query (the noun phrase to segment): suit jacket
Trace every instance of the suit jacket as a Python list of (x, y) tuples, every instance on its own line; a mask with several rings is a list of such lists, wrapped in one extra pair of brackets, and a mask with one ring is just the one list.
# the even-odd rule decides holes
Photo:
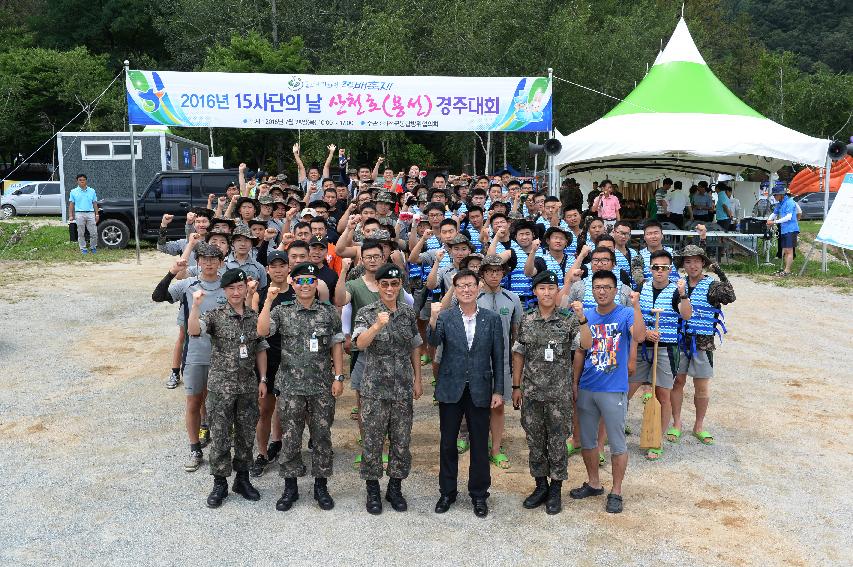
[(438, 401), (444, 403), (457, 403), (461, 398), (468, 381), (472, 401), (476, 407), (489, 407), (491, 403), (491, 396), (495, 393), (503, 394), (505, 375), (503, 330), (500, 315), (485, 309), (480, 309), (477, 315), (475, 333), (471, 348), (468, 348), (467, 339), (460, 309), (455, 307), (441, 312), (438, 317), (435, 330), (429, 327), (428, 341), (434, 346), (442, 345), (443, 349), (435, 389), (435, 396)]

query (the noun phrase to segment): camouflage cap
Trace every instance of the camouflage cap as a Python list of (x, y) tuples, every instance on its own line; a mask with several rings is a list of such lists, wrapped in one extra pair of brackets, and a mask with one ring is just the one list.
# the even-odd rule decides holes
[(279, 174), (276, 176), (276, 180), (280, 182), (283, 181), (285, 181), (287, 178), (285, 174)]
[(223, 217), (214, 217), (211, 221), (211, 225), (221, 224), (225, 224), (229, 227), (229, 231), (233, 231), (236, 226), (236, 222), (232, 219)]
[(700, 257), (703, 261), (703, 267), (707, 267), (712, 262), (706, 254), (704, 249), (699, 246), (690, 244), (684, 247), (680, 253), (674, 257), (673, 262), (677, 268), (682, 268), (684, 261), (687, 257)]
[(220, 236), (224, 237), (229, 244), (231, 240), (231, 233), (220, 229), (216, 229), (207, 232), (205, 236), (205, 242), (209, 242), (212, 236)]
[(202, 242), (196, 245), (195, 252), (197, 258), (204, 257), (215, 257), (221, 260), (224, 256), (223, 251), (216, 246), (211, 245), (206, 242)]
[(379, 229), (375, 231), (372, 237), (373, 239), (381, 241), (389, 241), (391, 238), (390, 231), (383, 229)]
[(263, 195), (257, 198), (260, 205), (272, 205), (273, 203), (273, 198), (269, 195)]
[(248, 226), (244, 224), (240, 224), (233, 230), (232, 235), (232, 241), (239, 237), (244, 237), (250, 240), (254, 241), (255, 239), (252, 234)]
[(477, 253), (472, 253), (463, 258), (460, 264), (460, 268), (465, 269), (469, 269), (469, 266), (472, 261), (477, 260), (481, 262), (481, 266), (484, 258), (483, 254)]
[(459, 233), (451, 239), (447, 244), (450, 248), (451, 247), (458, 244), (464, 244), (468, 246), (473, 253), (474, 247), (470, 241), (467, 236), (462, 233)]
[(495, 254), (485, 255), (481, 264), (480, 271), (481, 275), (488, 267), (500, 267), (505, 273), (509, 271), (509, 267), (503, 260), (499, 255)]
[(559, 285), (557, 275), (553, 272), (549, 270), (545, 270), (540, 272), (533, 278), (532, 283), (532, 288), (535, 289), (537, 285), (544, 284), (548, 284)]
[(392, 204), (396, 204), (396, 200), (393, 194), (387, 191), (381, 191), (376, 194), (374, 201), (378, 203), (381, 202)]

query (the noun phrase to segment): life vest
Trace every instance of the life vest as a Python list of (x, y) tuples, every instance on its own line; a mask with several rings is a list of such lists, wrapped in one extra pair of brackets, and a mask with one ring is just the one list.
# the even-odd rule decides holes
[[(593, 294), (592, 276), (591, 275), (583, 280), (584, 288), (584, 293), (582, 302), (584, 309), (592, 309), (596, 308), (597, 304)], [(619, 287), (617, 284), (617, 290)]]
[(467, 236), (468, 236), (469, 240), (474, 247), (476, 253), (482, 253), (483, 246), (480, 237), (480, 232), (475, 228), (468, 224), (460, 231)]
[[(651, 252), (645, 247), (639, 251), (643, 259), (644, 268), (644, 278), (649, 281), (652, 277), (652, 274), (650, 266), (651, 258)], [(679, 278), (678, 271), (673, 262), (669, 278), (670, 282), (676, 282)], [(673, 255), (673, 250), (669, 247), (663, 247), (663, 249)], [(628, 271), (630, 275), (630, 266)], [(618, 261), (618, 254), (617, 259)]]
[[(505, 277), (503, 286), (523, 298), (528, 298), (532, 295), (532, 279), (527, 277), (524, 273), (524, 266), (527, 260), (528, 255), (515, 240), (510, 241), (510, 248), (516, 253), (516, 268)], [(496, 246), (496, 253), (500, 253), (507, 250), (506, 246), (499, 242)]]
[[(547, 251), (542, 251), (541, 249), (536, 251), (536, 257), (541, 258), (545, 261), (546, 269), (555, 273), (557, 277), (558, 286), (562, 287), (564, 282), (565, 267), (559, 262)], [(564, 257), (565, 265), (572, 266), (569, 262), (569, 257)]]
[(710, 286), (715, 280), (709, 276), (704, 276), (689, 294), (692, 308), (692, 317), (684, 323), (680, 344), (685, 353), (692, 355), (696, 353), (695, 335), (711, 336), (716, 335), (722, 340), (722, 335), (727, 332), (724, 322), (724, 317), (721, 309), (715, 307), (710, 304), (707, 297)]
[(640, 306), (647, 329), (654, 330), (655, 326), (655, 315), (651, 309), (662, 309), (659, 320), (660, 343), (677, 343), (679, 336), (679, 327), (680, 315), (672, 307), (673, 296), (677, 290), (676, 284), (671, 282), (667, 287), (660, 291), (657, 300), (653, 300), (653, 285), (649, 283), (644, 285), (639, 298)]
[[(441, 249), (443, 246), (437, 237), (433, 235), (425, 242), (424, 251), (436, 249)], [(432, 265), (423, 264), (421, 267), (421, 276), (425, 282), (432, 270)], [(452, 263), (449, 253), (446, 253), (440, 262), (439, 267), (443, 267)]]

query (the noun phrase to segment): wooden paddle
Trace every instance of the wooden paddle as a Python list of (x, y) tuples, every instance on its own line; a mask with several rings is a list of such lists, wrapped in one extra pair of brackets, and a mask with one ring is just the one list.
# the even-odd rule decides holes
[[(654, 349), (652, 365), (652, 397), (645, 403), (640, 440), (640, 448), (645, 449), (660, 449), (662, 441), (661, 406), (656, 396), (656, 381), (658, 350), (658, 343), (654, 343)], [(651, 310), (655, 315), (655, 332), (659, 332), (659, 317), (662, 309), (653, 309)]]

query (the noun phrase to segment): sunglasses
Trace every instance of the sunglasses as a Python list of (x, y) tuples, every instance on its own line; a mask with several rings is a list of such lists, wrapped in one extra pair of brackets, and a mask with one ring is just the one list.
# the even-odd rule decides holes
[(398, 280), (383, 280), (379, 282), (379, 287), (383, 289), (400, 288), (402, 284), (402, 282)]
[(652, 265), (651, 268), (652, 271), (668, 271), (671, 269), (671, 265)]
[(295, 284), (298, 285), (312, 285), (316, 282), (317, 278), (313, 277), (299, 277), (295, 279)]

